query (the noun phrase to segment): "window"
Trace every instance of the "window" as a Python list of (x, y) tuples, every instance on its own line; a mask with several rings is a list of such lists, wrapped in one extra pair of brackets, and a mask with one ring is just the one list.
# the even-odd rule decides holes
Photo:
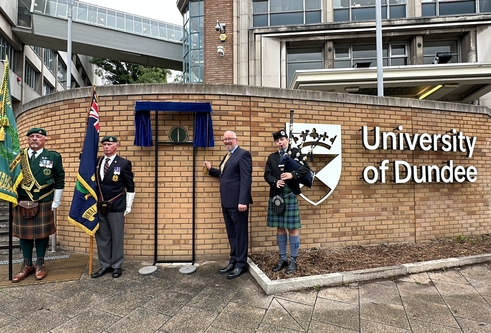
[(6, 59), (6, 57), (8, 57), (10, 68), (14, 73), (17, 69), (17, 55), (16, 57), (17, 52), (15, 50), (8, 41), (1, 36), (0, 37), (0, 59)]
[(456, 15), (467, 14), (482, 13), (491, 12), (491, 0), (452, 0), (448, 1), (440, 0), (422, 0), (422, 16), (435, 16)]
[(51, 94), (54, 92), (54, 88), (45, 80), (43, 80), (43, 89), (42, 94), (43, 96)]
[(253, 27), (269, 26), (290, 25), (321, 23), (321, 0), (253, 0)]
[[(354, 21), (375, 20), (376, 18), (375, 4), (376, 4), (375, 0), (334, 0), (334, 22), (347, 21)], [(382, 19), (389, 19), (406, 18), (406, 8), (407, 0), (381, 0), (381, 9)]]
[(44, 49), (44, 64), (54, 75), (55, 71), (55, 51), (48, 49)]
[(287, 49), (287, 87), (289, 87), (293, 78), (295, 71), (300, 70), (304, 70), (323, 69), (324, 65), (322, 47), (305, 47), (301, 48), (291, 48)]
[(42, 48), (37, 46), (30, 46), (31, 48), (36, 54), (39, 58), (41, 58), (42, 50)]
[(202, 83), (204, 79), (204, 0), (191, 0), (188, 4), (188, 9), (184, 17), (183, 55), (183, 83)]
[(40, 74), (40, 73), (36, 71), (34, 67), (32, 67), (27, 61), (25, 64), (25, 71), (24, 80), (29, 87), (36, 91), (37, 85), (37, 80)]
[(459, 63), (459, 44), (457, 40), (437, 41), (427, 40), (423, 40), (423, 54), (424, 64), (432, 64), (434, 60), (437, 53), (442, 52), (448, 52), (452, 53), (452, 57), (450, 63)]
[[(377, 52), (375, 43), (371, 44), (361, 45), (343, 45), (335, 46), (334, 51), (334, 68), (370, 67), (377, 67)], [(391, 44), (384, 44), (382, 52), (383, 61), (383, 66), (404, 66), (409, 64), (408, 55), (408, 45), (404, 43), (395, 43)]]
[(62, 85), (62, 86), (66, 88), (67, 78), (67, 67), (60, 56), (58, 58), (58, 70), (57, 75), (58, 83)]

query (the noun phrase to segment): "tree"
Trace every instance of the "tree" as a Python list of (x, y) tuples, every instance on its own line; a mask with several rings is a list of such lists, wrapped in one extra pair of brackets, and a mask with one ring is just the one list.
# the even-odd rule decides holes
[(167, 83), (167, 76), (171, 74), (170, 70), (154, 67), (140, 65), (107, 59), (97, 58), (91, 58), (90, 63), (98, 67), (95, 72), (98, 76), (115, 85), (120, 84), (149, 83)]

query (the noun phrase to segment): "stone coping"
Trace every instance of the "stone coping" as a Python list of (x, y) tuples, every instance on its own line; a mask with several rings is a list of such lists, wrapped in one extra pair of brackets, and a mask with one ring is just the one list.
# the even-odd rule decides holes
[(301, 290), (311, 288), (339, 286), (350, 283), (361, 282), (378, 279), (382, 279), (436, 270), (453, 268), (463, 266), (483, 263), (491, 261), (491, 254), (473, 256), (443, 259), (414, 263), (360, 270), (303, 277), (298, 277), (271, 281), (261, 269), (248, 257), (249, 272), (267, 295)]

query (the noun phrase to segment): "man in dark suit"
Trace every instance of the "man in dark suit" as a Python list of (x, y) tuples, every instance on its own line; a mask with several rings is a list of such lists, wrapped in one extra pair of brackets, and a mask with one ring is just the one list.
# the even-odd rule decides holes
[(208, 171), (209, 175), (220, 178), (220, 192), (222, 207), (222, 212), (224, 217), (227, 234), (230, 246), (230, 255), (229, 264), (224, 268), (220, 270), (220, 274), (227, 274), (227, 278), (232, 279), (242, 275), (247, 269), (248, 243), (248, 226), (249, 206), (252, 202), (251, 188), (252, 184), (252, 158), (250, 152), (239, 147), (237, 138), (235, 133), (231, 131), (226, 131), (223, 136), (223, 140), (227, 153), (222, 160), (218, 168), (212, 168), (210, 162), (205, 161), (204, 165)]
[[(20, 272), (12, 280), (13, 284), (21, 281), (31, 274), (35, 273), (35, 280), (43, 280), (47, 273), (45, 269), (44, 258), (49, 241), (49, 236), (55, 233), (54, 215), (52, 211), (60, 206), (64, 185), (65, 175), (61, 156), (58, 152), (48, 150), (44, 148), (47, 138), (47, 132), (41, 128), (32, 128), (27, 133), (29, 147), (21, 152), (16, 160), (21, 164), (22, 174), (22, 181), (17, 188), (19, 204), (13, 211), (13, 236), (19, 238), (24, 260)], [(37, 260), (35, 270), (32, 261), (32, 253), (35, 241)]]
[(124, 224), (125, 216), (131, 212), (133, 202), (135, 194), (132, 166), (130, 161), (119, 156), (116, 152), (119, 145), (118, 139), (114, 136), (105, 136), (101, 141), (105, 156), (99, 158), (95, 172), (96, 178), (98, 197), (98, 208), (99, 228), (95, 236), (98, 249), (98, 258), (100, 262), (101, 268), (90, 276), (93, 278), (98, 278), (111, 271), (113, 279), (122, 276), (122, 265), (124, 257)]

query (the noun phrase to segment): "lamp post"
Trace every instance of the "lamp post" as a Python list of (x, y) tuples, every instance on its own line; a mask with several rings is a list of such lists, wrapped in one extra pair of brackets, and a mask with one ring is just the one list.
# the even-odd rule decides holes
[(74, 0), (67, 0), (68, 7), (67, 12), (68, 23), (67, 44), (67, 74), (66, 89), (69, 90), (71, 89), (71, 74), (72, 52), (72, 10), (74, 2)]
[(384, 96), (383, 81), (383, 55), (382, 40), (381, 7), (381, 0), (376, 0), (376, 42), (377, 64), (377, 86), (378, 96)]

